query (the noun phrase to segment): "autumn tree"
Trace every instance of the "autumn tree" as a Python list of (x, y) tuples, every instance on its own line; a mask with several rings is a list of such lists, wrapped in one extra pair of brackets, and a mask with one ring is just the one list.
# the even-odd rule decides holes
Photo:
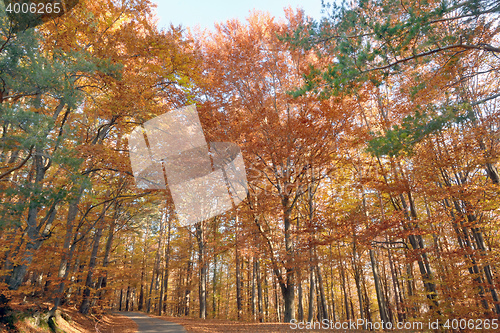
[[(11, 289), (18, 289), (29, 272), (30, 262), (40, 260), (36, 255), (44, 243), (56, 234), (62, 240), (60, 244), (46, 243), (57, 248), (60, 254), (57, 273), (47, 272), (58, 277), (54, 311), (60, 302), (73, 264), (75, 251), (91, 237), (93, 246), (88, 267), (82, 312), (87, 312), (94, 296), (88, 293), (98, 280), (101, 287), (105, 280), (94, 278), (101, 246), (106, 238), (105, 252), (102, 265), (107, 266), (121, 204), (125, 201), (149, 194), (128, 192), (133, 182), (128, 161), (127, 144), (124, 134), (156, 114), (163, 113), (166, 106), (183, 103), (188, 99), (184, 87), (188, 86), (195, 69), (193, 60), (189, 55), (189, 43), (178, 29), (159, 32), (152, 21), (149, 1), (119, 4), (109, 1), (83, 2), (66, 16), (47, 23), (37, 30), (29, 29), (13, 34), (6, 16), (1, 17), (6, 39), (3, 40), (1, 74), (3, 85), (2, 102), (5, 145), (2, 154), (4, 160), (2, 211), (8, 251), (4, 255), (5, 280)], [(102, 190), (103, 196), (96, 196), (96, 189)]]
[[(251, 187), (248, 204), (251, 214), (245, 219), (259, 229), (267, 256), (271, 258), (273, 273), (278, 280), (285, 303), (284, 320), (288, 322), (295, 317), (296, 258), (294, 237), (297, 201), (306, 191), (309, 173), (316, 173), (319, 179), (328, 173), (327, 161), (334, 151), (335, 139), (343, 124), (339, 116), (343, 111), (334, 109), (331, 103), (323, 103), (307, 98), (294, 99), (286, 93), (301, 82), (301, 75), (307, 71), (307, 62), (311, 60), (311, 55), (303, 52), (290, 52), (285, 44), (281, 43), (277, 36), (306, 20), (302, 13), (286, 12), (288, 23), (276, 22), (266, 14), (254, 13), (245, 25), (237, 21), (231, 21), (217, 26), (216, 32), (200, 38), (204, 61), (204, 72), (208, 82), (199, 91), (205, 101), (201, 116), (202, 122), (217, 119), (217, 127), (210, 126), (214, 136), (227, 138), (240, 144), (246, 159)], [(273, 209), (279, 209), (280, 215), (270, 214)]]

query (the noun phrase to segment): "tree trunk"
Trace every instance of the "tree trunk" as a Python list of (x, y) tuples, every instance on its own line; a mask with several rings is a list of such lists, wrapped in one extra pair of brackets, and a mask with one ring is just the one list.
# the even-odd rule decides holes
[(206, 294), (207, 270), (205, 259), (205, 243), (204, 228), (204, 224), (205, 223), (201, 222), (196, 225), (196, 234), (198, 242), (198, 254), (199, 276), (199, 317), (202, 319), (206, 319), (206, 315), (207, 311), (206, 302), (207, 299)]
[(216, 298), (217, 294), (217, 257), (219, 257), (215, 253), (215, 248), (214, 251), (214, 256), (213, 261), (214, 259), (214, 265), (212, 275), (212, 318), (216, 318), (218, 315)]
[(127, 288), (126, 299), (126, 303), (125, 310), (126, 312), (130, 311), (130, 284)]
[[(47, 237), (51, 229), (54, 220), (56, 216), (56, 211), (57, 201), (54, 202), (44, 218), (38, 221), (38, 216), (41, 204), (35, 194), (34, 197), (30, 198), (27, 219), (27, 225), (23, 237), (27, 237), (27, 243), (21, 259), (19, 260), (20, 264), (14, 266), (8, 280), (8, 288), (11, 290), (17, 290), (21, 285), (26, 275), (28, 268), (32, 261), (36, 251), (39, 249), (43, 242)], [(33, 157), (34, 161), (35, 176), (34, 183), (30, 185), (34, 187), (40, 186), (45, 176), (47, 169), (45, 165), (43, 148), (35, 147), (36, 152)]]
[(391, 273), (392, 285), (393, 283), (394, 297), (395, 301), (398, 320), (399, 322), (403, 322), (405, 319), (404, 312), (402, 308), (403, 301), (398, 280), (397, 273), (395, 269), (395, 265), (392, 259), (391, 249), (388, 249), (388, 259)]
[(240, 259), (239, 251), (238, 232), (238, 217), (236, 217), (236, 236), (235, 240), (236, 244), (235, 245), (235, 256), (236, 272), (235, 270), (236, 278), (236, 293), (237, 313), (237, 317), (239, 321), (241, 319), (242, 311), (241, 285)]
[(258, 305), (258, 316), (259, 322), (263, 322), (264, 321), (263, 314), (263, 303), (262, 284), (261, 279), (260, 264), (260, 260), (258, 257), (255, 262), (255, 267), (257, 283)]
[[(338, 266), (339, 264), (339, 272), (341, 283), (343, 298), (343, 303), (345, 314), (344, 318), (348, 321), (351, 319), (350, 314), (348, 301), (348, 297), (346, 287), (346, 283), (347, 285), (344, 268), (342, 261), (339, 261)], [(340, 245), (341, 244), (338, 244), (338, 248), (339, 258), (341, 258)]]
[(286, 252), (285, 268), (286, 274), (286, 286), (283, 282), (284, 279), (280, 279), (281, 288), (283, 295), (285, 305), (284, 322), (289, 323), (295, 318), (295, 269), (293, 266), (293, 246), (291, 230), (292, 225), (290, 216), (291, 212), (291, 208), (288, 203), (288, 198), (283, 199), (284, 215), (285, 248)]
[[(356, 227), (353, 223), (352, 227), (353, 237), (352, 257), (351, 262), (354, 273), (354, 276), (357, 293), (360, 312), (360, 318), (365, 320), (363, 300), (363, 296), (361, 288), (361, 283), (360, 278), (361, 280), (360, 271), (361, 269), (359, 264), (360, 258), (357, 249), (357, 239), (355, 227)], [(363, 202), (363, 206), (365, 215), (366, 217), (366, 205), (365, 203), (364, 192), (362, 198)]]
[(309, 292), (308, 313), (308, 320), (306, 321), (310, 322), (313, 320), (314, 314), (314, 308), (315, 290), (315, 286), (314, 269), (312, 265), (310, 266), (309, 285)]
[[(428, 298), (433, 301), (434, 306), (438, 309), (439, 305), (437, 298), (436, 286), (433, 282), (433, 274), (428, 261), (427, 255), (425, 252), (421, 252), (417, 261), (426, 293)], [(416, 212), (414, 206), (413, 199), (410, 192), (407, 193), (409, 200), (410, 206), (409, 208), (410, 214), (408, 214), (408, 208), (403, 194), (400, 195), (401, 201), (405, 215), (409, 223), (404, 229), (411, 230), (418, 229), (418, 226), (413, 221), (417, 219)], [(423, 238), (420, 234), (410, 234), (408, 237), (410, 243), (413, 249), (423, 251), (425, 248)]]
[(162, 276), (163, 281), (160, 295), (159, 310), (159, 314), (160, 316), (167, 311), (168, 297), (169, 274), (170, 252), (171, 225), (171, 218), (167, 217), (168, 222), (167, 231), (167, 245), (165, 251), (165, 267), (163, 271)]
[(373, 275), (377, 298), (381, 321), (388, 322), (389, 320), (386, 303), (381, 285), (378, 269), (378, 267), (372, 248), (369, 251), (372, 268)]
[(303, 297), (303, 292), (301, 274), (299, 270), (298, 275), (298, 321), (302, 322), (304, 319)]
[(107, 284), (107, 274), (108, 276), (107, 268), (109, 264), (109, 258), (111, 251), (112, 244), (114, 239), (114, 234), (116, 223), (116, 219), (118, 214), (117, 211), (118, 207), (115, 207), (115, 212), (113, 220), (110, 223), (108, 231), (108, 236), (105, 247), (105, 251), (102, 266), (104, 271), (102, 276), (99, 277), (97, 287), (99, 298), (103, 300), (106, 290), (99, 290), (106, 288)]
[(93, 274), (96, 266), (99, 244), (102, 233), (102, 227), (98, 227), (94, 235), (93, 246), (91, 256), (89, 263), (88, 272), (85, 284), (85, 288), (83, 294), (83, 298), (82, 302), (80, 306), (79, 312), (85, 315), (88, 314), (90, 307), (90, 298), (92, 283)]
[(267, 269), (264, 269), (264, 313), (264, 320), (267, 320), (269, 317), (269, 306), (270, 302), (269, 295), (269, 289), (267, 273)]
[(65, 281), (69, 274), (69, 267), (73, 256), (75, 244), (71, 244), (71, 240), (74, 238), (73, 231), (74, 222), (76, 218), (78, 211), (78, 202), (79, 204), (84, 189), (82, 185), (76, 198), (71, 201), (69, 205), (67, 218), (66, 223), (66, 230), (65, 239), (63, 245), (63, 252), (58, 272), (58, 278), (61, 279), (57, 290), (55, 295), (53, 308), (51, 310), (51, 315), (55, 314), (55, 312), (60, 304), (61, 299), (62, 299), (65, 286)]
[(273, 282), (275, 294), (275, 302), (274, 300), (276, 311), (276, 321), (281, 321), (281, 307), (280, 303), (279, 294), (278, 287), (279, 289), (279, 284), (276, 279), (274, 283)]
[(369, 300), (368, 292), (366, 286), (366, 281), (364, 271), (362, 270), (361, 278), (364, 296), (365, 302), (365, 317), (368, 322), (372, 322), (372, 320), (370, 308), (370, 298)]
[(156, 279), (158, 278), (159, 274), (161, 258), (162, 246), (163, 235), (165, 222), (167, 213), (165, 211), (161, 217), (159, 228), (159, 232), (157, 249), (155, 257), (155, 261), (152, 274), (150, 286), (149, 291), (147, 306), (147, 313), (150, 313), (151, 309), (153, 291), (153, 287)]
[(190, 312), (190, 300), (191, 292), (192, 264), (193, 266), (191, 255), (192, 257), (192, 235), (190, 231), (189, 232), (189, 244), (188, 259), (186, 273), (186, 279), (184, 297), (184, 311), (183, 311), (185, 316), (189, 316)]
[(144, 246), (141, 270), (140, 289), (139, 299), (138, 306), (138, 311), (142, 311), (144, 306), (144, 285), (146, 277), (146, 246), (147, 240), (149, 237), (149, 230), (148, 225), (146, 232), (146, 238)]
[[(331, 289), (330, 290), (331, 296), (332, 312), (331, 310), (333, 322), (334, 321), (337, 321), (336, 316), (335, 298), (334, 285), (335, 285), (334, 280), (335, 282), (333, 270), (333, 265), (330, 263), (329, 268), (331, 269), (330, 270)], [(330, 258), (332, 258), (332, 244), (330, 244), (329, 249)]]
[(254, 322), (257, 318), (257, 314), (256, 285), (256, 274), (257, 276), (256, 269), (256, 261), (255, 257), (252, 257), (252, 270), (251, 297), (251, 303), (252, 315)]
[(122, 311), (123, 297), (123, 288), (121, 288), (120, 291), (119, 309), (120, 313)]
[(316, 265), (316, 271), (318, 282), (319, 295), (321, 304), (321, 308), (322, 312), (319, 320), (328, 319), (328, 314), (326, 300), (324, 287), (323, 280), (321, 272), (321, 269), (318, 263)]

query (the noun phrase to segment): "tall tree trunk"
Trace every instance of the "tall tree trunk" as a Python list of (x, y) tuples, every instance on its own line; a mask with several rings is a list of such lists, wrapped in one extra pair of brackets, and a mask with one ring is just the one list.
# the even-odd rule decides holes
[(123, 288), (121, 288), (120, 291), (119, 309), (120, 313), (122, 311), (123, 297)]
[(214, 265), (212, 273), (212, 318), (216, 318), (218, 316), (217, 299), (217, 259), (218, 257), (214, 250), (214, 256), (213, 261), (214, 259)]
[(144, 300), (145, 296), (144, 294), (145, 292), (144, 287), (146, 276), (146, 246), (147, 240), (149, 237), (149, 224), (146, 230), (146, 234), (142, 260), (141, 270), (140, 289), (139, 299), (138, 306), (138, 311), (142, 311), (144, 306)]
[(155, 257), (155, 261), (152, 274), (150, 285), (148, 298), (147, 305), (147, 313), (151, 312), (152, 297), (153, 293), (153, 288), (155, 281), (159, 276), (162, 248), (162, 244), (164, 228), (167, 213), (168, 212), (164, 211), (161, 217), (159, 228), (159, 232), (157, 249)]
[(255, 267), (257, 284), (258, 304), (258, 316), (259, 322), (263, 322), (264, 321), (263, 314), (263, 301), (262, 284), (261, 279), (260, 264), (260, 260), (258, 257), (255, 262)]
[[(32, 194), (29, 200), (27, 219), (27, 225), (23, 237), (27, 237), (27, 243), (18, 264), (14, 266), (8, 280), (8, 288), (11, 290), (17, 290), (21, 285), (26, 275), (27, 270), (31, 263), (35, 254), (49, 234), (56, 215), (58, 201), (54, 201), (52, 205), (48, 210), (44, 218), (38, 221), (38, 215), (41, 208), (41, 204), (36, 194)], [(36, 153), (33, 157), (35, 174), (34, 181), (31, 185), (34, 188), (41, 185), (49, 166), (45, 167), (44, 153), (43, 149), (37, 146), (35, 149)]]
[(267, 269), (264, 269), (264, 318), (265, 316), (264, 320), (268, 320), (269, 316), (269, 307), (270, 301), (269, 297), (270, 297), (267, 273)]
[[(285, 268), (286, 274), (284, 279), (280, 276), (280, 283), (285, 305), (284, 322), (291, 322), (295, 315), (295, 272), (293, 256), (293, 246), (291, 225), (292, 226), (290, 214), (291, 214), (291, 208), (288, 202), (288, 197), (283, 198), (284, 216), (285, 247), (286, 253)], [(286, 285), (284, 282), (286, 279)]]
[(256, 261), (255, 257), (252, 257), (252, 268), (251, 297), (251, 305), (252, 315), (254, 322), (257, 318), (257, 314), (256, 285), (256, 274), (257, 276), (256, 269)]
[(99, 294), (99, 298), (103, 299), (106, 292), (105, 290), (100, 290), (99, 289), (104, 289), (107, 287), (107, 281), (108, 273), (107, 268), (109, 264), (109, 257), (111, 252), (111, 248), (113, 243), (115, 231), (116, 221), (117, 215), (115, 207), (115, 216), (111, 222), (108, 231), (108, 237), (106, 242), (105, 249), (102, 266), (104, 270), (103, 275), (99, 277), (97, 287)]
[[(284, 313), (284, 322), (290, 322), (295, 316), (295, 269), (293, 245), (291, 212), (297, 198), (298, 198), (298, 193), (293, 202), (285, 192), (285, 194), (281, 193), (281, 205), (283, 214), (284, 228), (285, 260), (276, 260), (274, 247), (266, 232), (260, 223), (259, 218), (254, 216), (254, 221), (266, 243), (268, 252), (271, 258), (272, 270), (278, 282), (285, 306)], [(285, 275), (282, 270), (284, 265)], [(283, 266), (281, 264), (283, 261)]]
[(219, 225), (218, 224), (218, 219), (214, 217), (213, 222), (213, 236), (214, 244), (212, 249), (213, 253), (213, 260), (214, 266), (213, 264), (212, 279), (212, 318), (218, 317), (219, 313), (217, 303), (218, 293), (217, 291), (218, 277), (217, 273), (218, 265), (217, 243), (218, 239), (217, 238)]
[[(425, 248), (422, 235), (417, 233), (415, 234), (409, 234), (408, 239), (414, 250), (420, 250), (419, 257), (417, 261), (426, 293), (428, 298), (432, 301), (435, 307), (438, 308), (439, 304), (437, 300), (437, 296), (436, 287), (433, 281), (433, 274), (428, 261), (427, 254), (423, 251)], [(413, 199), (410, 192), (407, 193), (409, 200), (410, 206), (409, 208), (410, 214), (408, 214), (408, 207), (402, 193), (400, 197), (404, 212), (406, 217), (409, 222), (405, 227), (408, 230), (414, 230), (418, 232), (418, 225), (414, 222), (417, 218), (416, 211), (414, 206)]]
[(165, 266), (163, 271), (162, 276), (163, 281), (160, 295), (159, 310), (159, 315), (162, 316), (162, 310), (165, 314), (167, 310), (168, 298), (169, 274), (170, 252), (171, 225), (171, 218), (167, 217), (168, 222), (167, 231), (167, 245), (165, 251)]
[(142, 311), (144, 304), (144, 269), (141, 273), (141, 279), (140, 290), (138, 306), (138, 311)]
[[(483, 271), (485, 275), (489, 290), (494, 303), (495, 311), (497, 315), (500, 315), (500, 301), (495, 287), (495, 283), (490, 264), (483, 265)], [(484, 241), (483, 234), (480, 228), (475, 227), (471, 227), (471, 230), (476, 247), (479, 251), (479, 256), (482, 257), (486, 256), (486, 252), (487, 250)], [(477, 220), (476, 216), (472, 214), (467, 214), (467, 220), (472, 226)]]
[[(330, 267), (330, 273), (331, 289), (330, 287), (331, 296), (332, 312), (331, 310), (333, 322), (334, 321), (337, 321), (336, 316), (335, 297), (334, 287), (335, 283), (334, 282), (335, 280), (333, 270), (333, 266), (330, 262), (329, 269)], [(329, 251), (330, 257), (331, 259), (333, 255), (332, 254), (333, 250), (332, 249), (332, 244), (329, 245)]]
[(378, 267), (375, 257), (374, 252), (371, 248), (369, 252), (372, 269), (377, 298), (379, 309), (380, 317), (382, 321), (386, 322), (390, 321), (387, 313), (387, 307), (379, 276)]
[(388, 319), (392, 322), (393, 318), (392, 307), (390, 301), (391, 298), (390, 291), (387, 274), (386, 267), (384, 263), (382, 263), (381, 268), (382, 273), (381, 276), (382, 276), (381, 281), (382, 288), (384, 292), (385, 297), (384, 297), (386, 304), (387, 313)]
[(315, 289), (315, 288), (314, 265), (313, 267), (312, 263), (310, 267), (309, 282), (309, 291), (308, 312), (308, 320), (306, 321), (310, 322), (313, 320), (314, 314), (314, 309)]
[(318, 262), (317, 264), (316, 262), (316, 272), (318, 283), (319, 295), (321, 307), (322, 312), (320, 317), (321, 320), (326, 319), (328, 319), (328, 314), (326, 301), (325, 292), (322, 275), (321, 269)]
[(275, 279), (273, 284), (274, 286), (275, 302), (274, 300), (276, 311), (276, 321), (281, 321), (281, 314), (282, 316), (280, 300), (279, 296), (279, 292), (278, 287), (279, 289), (279, 283)]
[(102, 234), (102, 228), (103, 227), (99, 226), (94, 235), (93, 246), (89, 263), (88, 271), (83, 294), (83, 298), (82, 302), (80, 306), (79, 312), (83, 314), (88, 314), (90, 307), (90, 298), (92, 283), (93, 274), (96, 266), (97, 261), (97, 257), (100, 239)]
[(206, 319), (207, 307), (206, 287), (207, 281), (207, 269), (205, 257), (205, 243), (204, 222), (196, 223), (196, 234), (198, 242), (198, 255), (199, 277), (199, 317), (202, 319)]
[[(343, 297), (343, 303), (345, 314), (344, 318), (348, 321), (351, 319), (349, 308), (348, 300), (348, 296), (346, 288), (347, 283), (343, 264), (341, 260), (340, 260), (338, 264), (339, 266), (339, 273), (340, 277)], [(340, 245), (341, 244), (338, 244), (338, 248), (339, 258), (341, 258)]]
[(388, 258), (392, 281), (394, 293), (394, 299), (395, 301), (398, 320), (399, 322), (403, 322), (405, 320), (405, 316), (404, 312), (402, 308), (403, 300), (401, 295), (400, 288), (397, 276), (397, 273), (394, 267), (395, 265), (392, 258), (391, 249), (388, 249)]
[(127, 286), (126, 301), (125, 310), (126, 312), (130, 311), (130, 285)]
[(242, 311), (242, 305), (241, 286), (241, 282), (240, 261), (239, 247), (238, 234), (238, 217), (236, 217), (236, 222), (235, 253), (235, 258), (236, 272), (235, 270), (236, 278), (236, 293), (237, 313), (237, 317), (239, 321), (241, 319)]
[[(409, 207), (402, 192), (399, 196), (401, 207), (396, 202), (396, 198), (390, 196), (391, 202), (395, 210), (403, 212), (407, 222), (403, 226), (404, 230), (409, 234), (407, 237), (413, 249), (418, 251), (418, 257), (417, 261), (421, 275), (422, 282), (428, 299), (432, 301), (432, 305), (431, 308), (436, 308), (439, 314), (439, 304), (437, 298), (437, 293), (435, 284), (433, 281), (433, 273), (431, 269), (425, 249), (423, 238), (419, 231), (416, 211), (412, 195), (410, 191), (405, 192), (408, 195)], [(405, 175), (401, 172), (398, 172), (392, 163), (392, 171), (397, 178), (405, 179)], [(383, 171), (384, 167), (379, 157), (377, 157), (378, 164)], [(386, 176), (384, 175), (385, 184), (389, 186), (390, 184)], [(407, 183), (406, 186), (411, 187)]]
[(364, 301), (365, 299), (364, 305), (365, 303), (365, 308), (364, 312), (366, 317), (366, 319), (368, 322), (372, 322), (371, 312), (370, 308), (370, 301), (366, 285), (366, 281), (364, 271), (362, 270), (361, 278), (364, 296)]
[(298, 273), (298, 317), (298, 321), (301, 322), (304, 320), (304, 316), (303, 299), (303, 295), (302, 280), (300, 270)]
[(192, 259), (192, 234), (189, 230), (189, 242), (188, 259), (186, 273), (185, 291), (184, 294), (184, 311), (183, 311), (185, 316), (189, 316), (190, 312), (190, 306), (191, 290), (192, 268), (193, 264)]
[(63, 251), (58, 272), (58, 278), (61, 280), (55, 294), (54, 303), (53, 307), (51, 310), (51, 315), (55, 314), (55, 312), (60, 304), (61, 299), (62, 299), (65, 286), (65, 281), (69, 274), (69, 267), (73, 256), (75, 244), (71, 244), (71, 240), (74, 238), (73, 232), (74, 222), (76, 218), (78, 211), (78, 202), (79, 204), (84, 189), (82, 185), (77, 196), (71, 201), (69, 205), (67, 218), (66, 223), (66, 232), (64, 241), (63, 246)]
[(354, 231), (353, 233), (353, 251), (352, 260), (351, 260), (354, 273), (354, 276), (356, 287), (360, 312), (360, 317), (361, 319), (365, 319), (363, 299), (363, 295), (361, 287), (361, 270), (359, 262), (359, 259), (357, 251), (357, 241), (355, 232)]

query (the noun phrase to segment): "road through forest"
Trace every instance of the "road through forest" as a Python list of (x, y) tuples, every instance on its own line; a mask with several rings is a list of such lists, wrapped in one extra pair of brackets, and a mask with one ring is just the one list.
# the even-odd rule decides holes
[(138, 333), (185, 333), (186, 331), (181, 325), (174, 323), (155, 318), (150, 317), (144, 314), (135, 312), (118, 312), (118, 314), (125, 316), (131, 319), (138, 324)]

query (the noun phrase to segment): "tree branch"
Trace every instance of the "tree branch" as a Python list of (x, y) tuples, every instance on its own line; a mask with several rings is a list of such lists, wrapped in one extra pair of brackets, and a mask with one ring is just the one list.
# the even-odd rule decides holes
[(29, 150), (29, 152), (26, 158), (17, 166), (7, 171), (0, 175), (0, 179), (4, 178), (5, 177), (11, 173), (19, 169), (25, 165), (32, 155), (32, 150), (34, 146), (32, 145)]

